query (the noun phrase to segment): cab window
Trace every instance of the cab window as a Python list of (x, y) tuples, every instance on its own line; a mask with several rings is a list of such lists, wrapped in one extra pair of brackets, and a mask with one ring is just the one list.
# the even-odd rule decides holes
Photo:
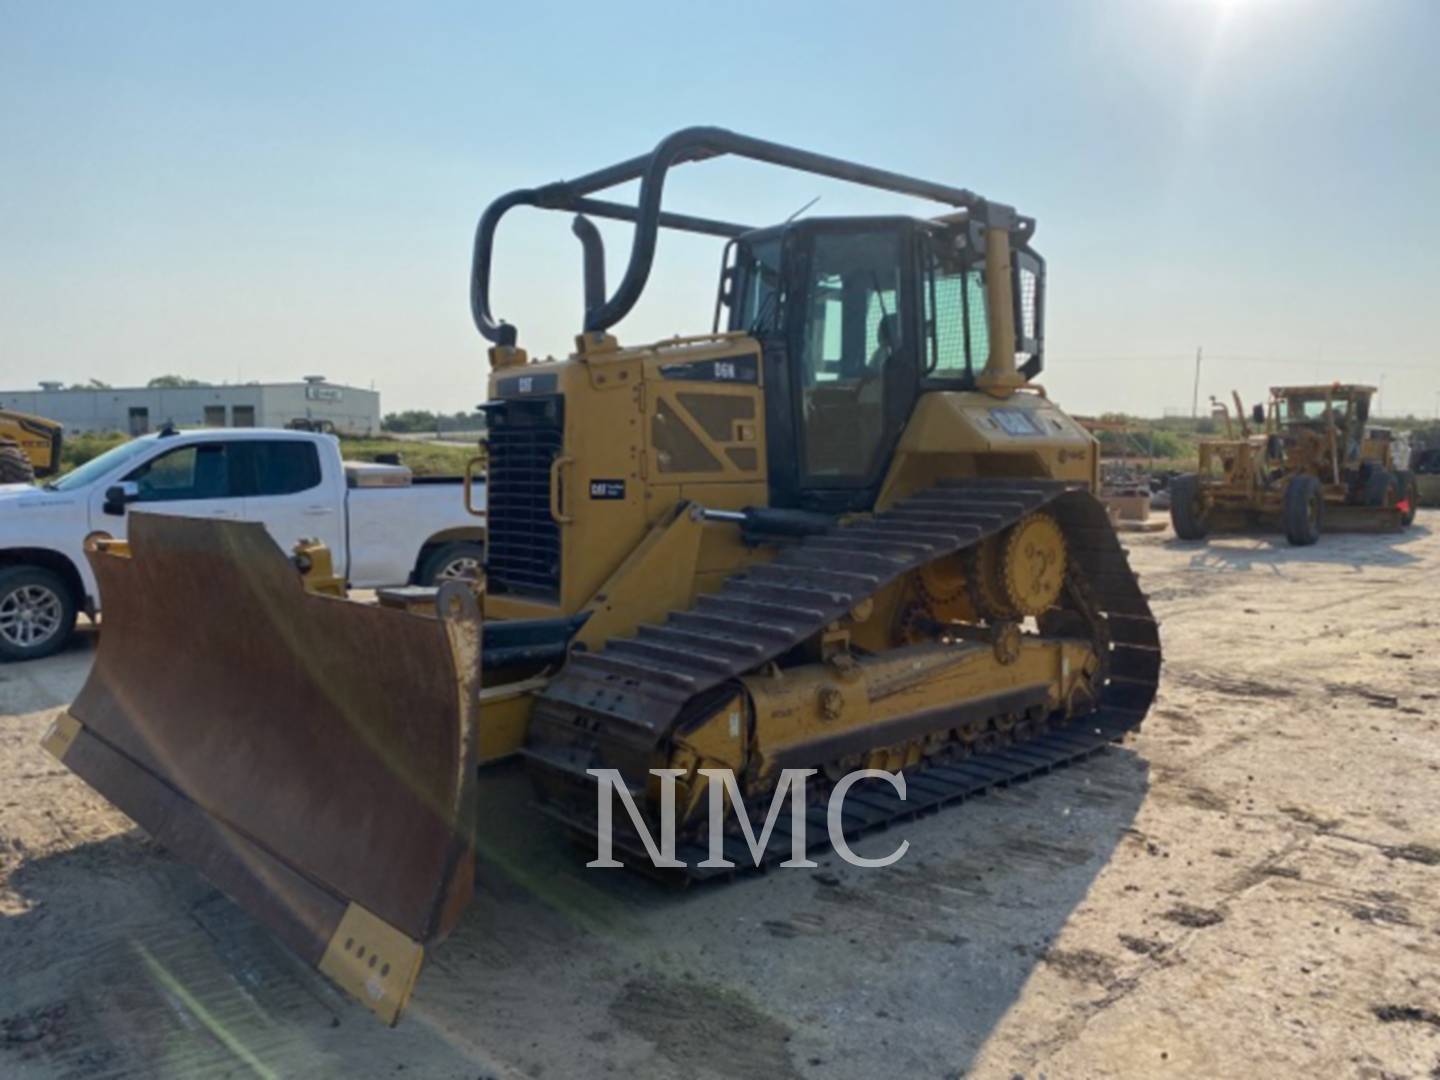
[(154, 502), (225, 498), (232, 494), (229, 477), (229, 449), (226, 443), (206, 442), (178, 447), (162, 454), (140, 466), (124, 478), (138, 484), (138, 502)]
[(297, 440), (276, 440), (272, 441), (256, 441), (251, 444), (255, 472), (254, 493), (260, 496), (280, 496), (298, 493), (320, 486), (321, 472), (317, 447), (313, 442)]
[(813, 480), (845, 483), (868, 480), (876, 468), (878, 455), (887, 441), (887, 372), (909, 355), (902, 315), (900, 236), (891, 228), (872, 232), (821, 232), (815, 236), (805, 287), (803, 334), (798, 355), (805, 471)]
[(989, 354), (988, 321), (983, 266), (967, 266), (954, 256), (943, 258), (933, 246), (928, 252), (923, 294), (925, 336), (925, 369), (927, 376), (936, 379), (958, 379), (970, 384), (976, 370), (984, 366)]

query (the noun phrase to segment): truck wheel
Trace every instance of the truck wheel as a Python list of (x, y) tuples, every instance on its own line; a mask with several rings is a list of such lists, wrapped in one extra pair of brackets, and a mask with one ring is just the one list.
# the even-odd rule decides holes
[(50, 655), (63, 647), (72, 635), (76, 619), (76, 601), (69, 586), (61, 576), (45, 568), (21, 565), (0, 569), (0, 660), (28, 660)]
[(1399, 492), (1399, 500), (1398, 505), (1402, 505), (1401, 521), (1402, 527), (1408, 527), (1414, 522), (1419, 502), (1419, 496), (1418, 483), (1414, 473), (1409, 471), (1403, 471), (1397, 474), (1397, 484)]
[(1287, 538), (1292, 545), (1307, 546), (1316, 543), (1320, 536), (1323, 511), (1323, 493), (1319, 480), (1310, 474), (1302, 474), (1294, 477), (1286, 487), (1283, 499), (1283, 519)]
[(35, 475), (31, 461), (18, 444), (10, 440), (0, 440), (0, 484), (34, 483)]
[(1197, 474), (1184, 474), (1174, 478), (1169, 484), (1171, 520), (1176, 536), (1183, 540), (1203, 540), (1208, 533), (1208, 521), (1204, 513), (1200, 497), (1200, 483)]
[(1398, 501), (1398, 487), (1395, 475), (1381, 467), (1376, 466), (1370, 469), (1365, 479), (1361, 493), (1361, 504), (1368, 507), (1381, 507), (1394, 506)]
[(446, 580), (475, 580), (482, 573), (484, 547), (481, 543), (469, 541), (458, 541), (442, 545), (425, 559), (419, 575), (419, 584), (432, 587)]

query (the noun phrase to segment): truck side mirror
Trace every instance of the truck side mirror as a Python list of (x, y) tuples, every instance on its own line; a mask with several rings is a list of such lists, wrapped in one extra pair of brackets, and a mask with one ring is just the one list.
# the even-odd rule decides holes
[(1258, 425), (1263, 425), (1266, 419), (1264, 406), (1260, 404), (1253, 405), (1252, 416), (1253, 422)]
[(102, 509), (104, 513), (116, 516), (124, 516), (126, 505), (137, 500), (139, 496), (139, 488), (137, 482), (123, 480), (120, 484), (113, 485), (106, 490)]

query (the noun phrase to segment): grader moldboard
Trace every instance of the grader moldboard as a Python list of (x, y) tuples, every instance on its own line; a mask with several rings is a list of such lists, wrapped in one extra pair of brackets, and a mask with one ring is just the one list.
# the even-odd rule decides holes
[(1248, 422), (1238, 394), (1234, 422), (1223, 404), (1217, 410), (1227, 426), (1227, 437), (1200, 441), (1198, 473), (1177, 477), (1171, 484), (1171, 517), (1177, 537), (1187, 540), (1205, 539), (1208, 533), (1283, 530), (1291, 545), (1313, 545), (1324, 531), (1392, 531), (1411, 525), (1419, 502), (1414, 476), (1397, 460), (1391, 432), (1368, 425), (1373, 387), (1336, 383), (1327, 385), (1272, 387), (1268, 408), (1257, 404)]
[[(650, 153), (572, 180), (504, 194), (480, 218), (474, 249), (472, 313), (490, 347), (485, 585), (446, 582), (435, 595), (397, 589), (366, 605), (307, 588), (300, 571), (325, 563), (310, 550), (297, 568), (257, 525), (136, 514), (129, 547), (94, 551), (107, 620), (91, 679), (45, 740), (63, 762), (378, 1015), (393, 1023), (411, 992), (425, 949), (451, 929), (473, 892), (476, 765), (520, 754), (548, 811), (594, 844), (598, 769), (617, 769), (652, 825), (662, 812), (653, 768), (676, 768), (679, 874), (710, 876), (704, 768), (728, 768), (762, 817), (784, 768), (816, 768), (828, 782), (862, 766), (906, 771), (908, 799), (879, 784), (851, 789), (842, 824), (847, 837), (1089, 755), (1139, 726), (1154, 696), (1161, 660), (1157, 625), (1098, 500), (1096, 443), (1031, 381), (1042, 369), (1044, 263), (1030, 245), (1035, 221), (974, 193), (713, 128), (671, 134)], [(946, 204), (944, 216), (804, 219), (760, 229), (661, 210), (662, 187), (672, 166), (727, 154)], [(488, 303), (492, 245), (501, 216), (518, 205), (573, 212), (584, 264), (584, 328), (567, 360), (532, 362)], [(642, 295), (661, 228), (725, 239), (714, 328), (708, 333), (625, 348), (609, 333)], [(596, 217), (634, 223), (633, 246), (622, 282), (609, 293)], [(801, 843), (825, 842), (825, 787), (815, 782)], [(615, 828), (616, 853), (647, 865), (637, 830)], [(786, 859), (793, 836), (783, 813), (762, 858)], [(607, 187), (640, 180), (636, 207), (594, 198)], [(742, 866), (750, 855), (733, 830), (716, 839)]]

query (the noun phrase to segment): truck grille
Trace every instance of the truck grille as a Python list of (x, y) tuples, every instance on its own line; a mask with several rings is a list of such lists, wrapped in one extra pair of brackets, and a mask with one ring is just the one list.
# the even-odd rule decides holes
[(563, 447), (563, 399), (557, 395), (531, 398), (498, 400), (487, 403), (487, 535), (485, 567), (488, 592), (546, 600), (559, 600), (561, 548), (559, 528), (550, 514), (550, 469)]

